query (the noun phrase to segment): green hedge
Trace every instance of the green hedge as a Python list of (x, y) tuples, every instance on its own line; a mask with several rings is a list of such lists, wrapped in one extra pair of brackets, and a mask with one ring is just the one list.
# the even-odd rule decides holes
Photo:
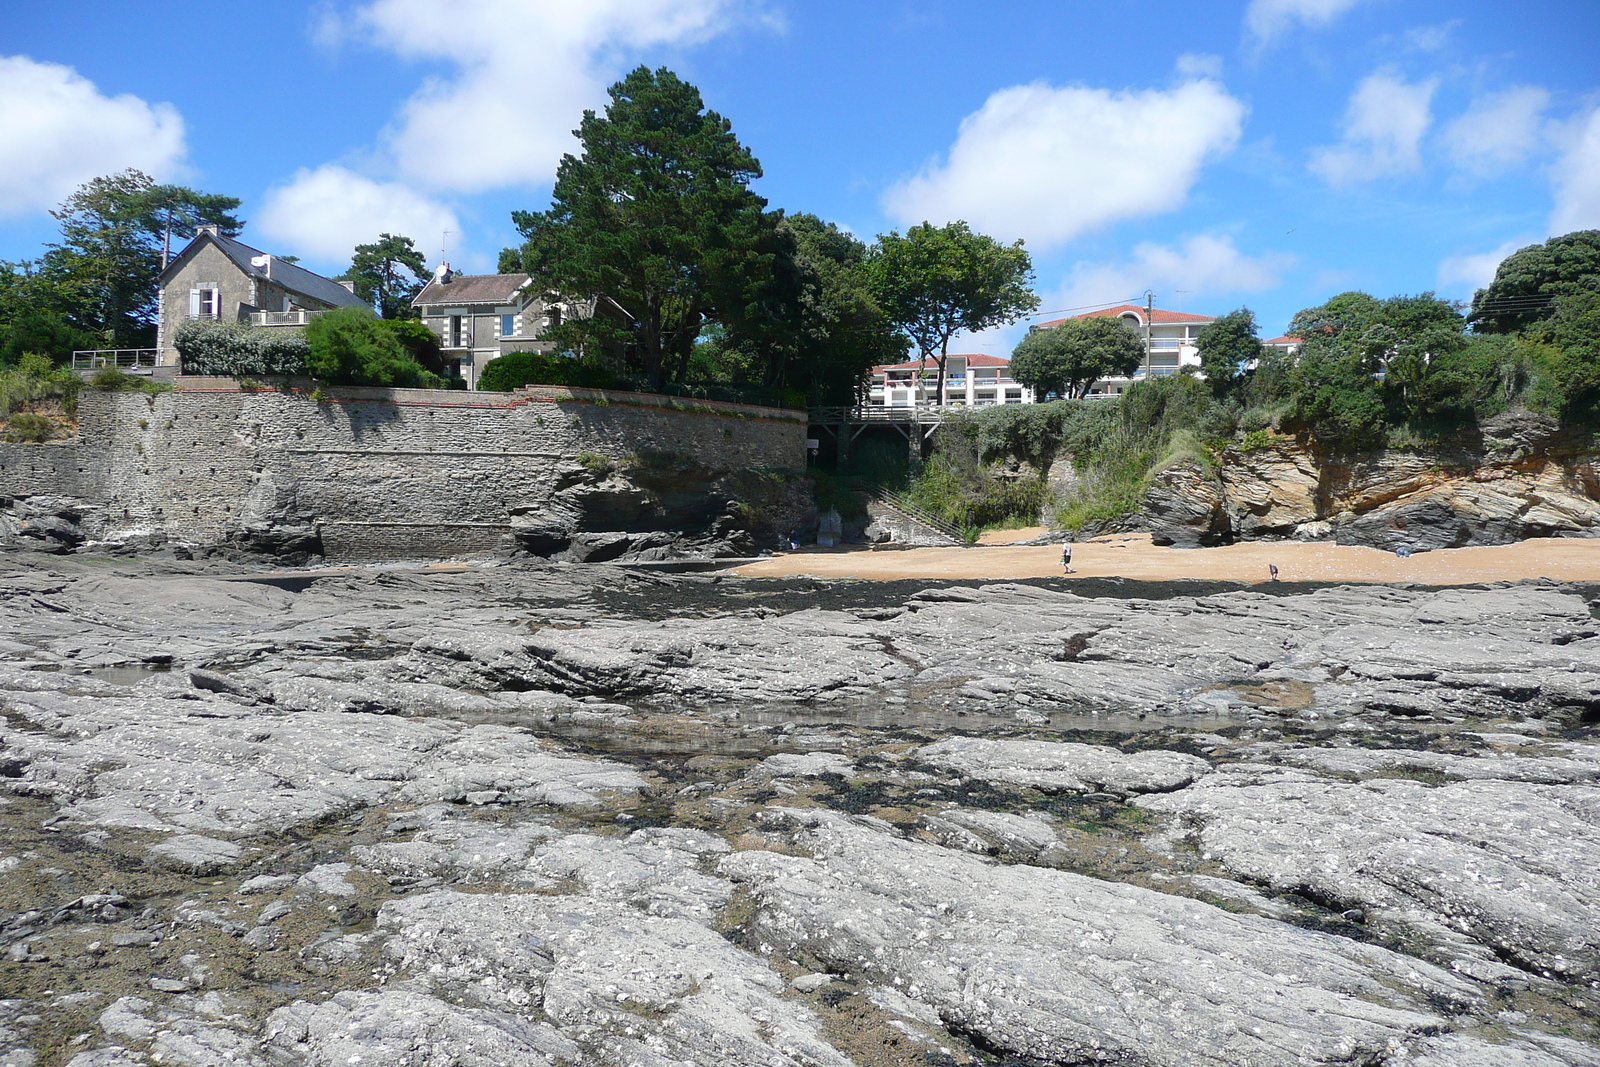
[(304, 334), (298, 330), (283, 328), (255, 328), (235, 323), (208, 321), (192, 321), (179, 326), (175, 340), (185, 374), (223, 376), (266, 375), (306, 375), (310, 346)]
[(617, 387), (615, 376), (603, 368), (576, 359), (527, 351), (509, 353), (494, 359), (486, 365), (478, 381), (478, 389), (489, 391), (509, 391), (528, 385), (558, 385), (602, 389)]

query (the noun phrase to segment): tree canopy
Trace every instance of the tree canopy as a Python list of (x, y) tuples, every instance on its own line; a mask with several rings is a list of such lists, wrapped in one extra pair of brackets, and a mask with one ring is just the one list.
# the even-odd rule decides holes
[(131, 170), (90, 180), (51, 213), (60, 226), (60, 239), (49, 245), (37, 263), (8, 264), (0, 291), (0, 329), (6, 332), (0, 351), (42, 351), (59, 358), (75, 347), (142, 347), (153, 343), (156, 306), (156, 283), (171, 239), (189, 240), (201, 225), (216, 225), (224, 234), (236, 234), (243, 225), (234, 213), (240, 200), (174, 185), (159, 185), (141, 171)]
[(381, 319), (392, 319), (414, 317), (411, 302), (426, 284), (428, 272), (425, 260), (409, 237), (384, 233), (375, 242), (355, 246), (351, 266), (339, 279), (354, 283), (355, 294), (372, 306)]
[(759, 162), (736, 138), (727, 119), (705, 107), (699, 91), (665, 68), (653, 71), (641, 66), (610, 88), (604, 116), (587, 110), (577, 131), (583, 153), (562, 157), (549, 211), (513, 213), (513, 221), (526, 240), (520, 249), (503, 252), (500, 269), (523, 269), (542, 286), (593, 310), (558, 327), (559, 338), (584, 349), (598, 348), (617, 363), (656, 384), (683, 379), (700, 332), (723, 304), (759, 291), (780, 252), (763, 200), (748, 187), (762, 173)]
[(1016, 321), (1039, 305), (1030, 287), (1033, 277), (1031, 258), (1020, 240), (1009, 246), (973, 230), (962, 220), (938, 227), (926, 222), (910, 228), (903, 236), (897, 232), (882, 235), (870, 261), (873, 293), (888, 319), (905, 333), (922, 360), (934, 359), (938, 367), (936, 397), (942, 404), (949, 342), (958, 333), (979, 331)]
[(1250, 309), (1242, 307), (1200, 328), (1196, 341), (1202, 373), (1217, 397), (1225, 396), (1233, 390), (1246, 368), (1259, 362), (1262, 352), (1255, 315)]
[(878, 305), (870, 286), (867, 246), (851, 235), (811, 214), (782, 217), (776, 229), (776, 257), (756, 301), (728, 302), (722, 313), (724, 324), (696, 351), (696, 369), (727, 381), (763, 385), (776, 391), (804, 389), (817, 403), (853, 404), (857, 385), (873, 366), (903, 360), (907, 342)]
[(1555, 298), (1600, 290), (1600, 230), (1584, 230), (1553, 237), (1543, 243), (1522, 248), (1501, 262), (1491, 283), (1474, 294), (1469, 319), (1476, 331), (1483, 333), (1511, 333), (1523, 330), (1555, 313)]
[(1144, 347), (1139, 338), (1116, 318), (1096, 317), (1083, 319), (1070, 319), (1060, 325), (1031, 331), (1014, 350), (1010, 369), (1013, 377), (1034, 389), (1038, 399), (1049, 393), (1071, 398), (1081, 398), (1097, 379), (1113, 375), (1132, 376), (1144, 358)]

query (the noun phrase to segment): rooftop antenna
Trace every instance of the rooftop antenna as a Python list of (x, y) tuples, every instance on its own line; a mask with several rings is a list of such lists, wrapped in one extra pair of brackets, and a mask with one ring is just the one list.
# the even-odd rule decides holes
[(441, 250), (440, 261), (441, 263), (445, 261), (447, 246), (447, 238), (453, 232), (447, 229), (442, 231), (441, 242)]
[[(1191, 295), (1196, 291), (1174, 290), (1175, 295)], [(1177, 305), (1174, 310), (1181, 312), (1183, 310), (1181, 300), (1174, 301)]]

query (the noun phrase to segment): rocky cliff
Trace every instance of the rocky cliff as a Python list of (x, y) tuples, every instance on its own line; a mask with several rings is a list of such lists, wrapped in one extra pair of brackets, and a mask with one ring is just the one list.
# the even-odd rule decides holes
[(1254, 448), (1232, 446), (1216, 456), (1216, 464), (1180, 463), (1158, 474), (1125, 528), (1150, 529), (1157, 542), (1189, 547), (1252, 539), (1328, 540), (1392, 550), (1404, 546), (1417, 550), (1499, 544), (1534, 537), (1600, 537), (1600, 451), (1592, 435), (1561, 429), (1552, 418), (1514, 412), (1486, 423), (1475, 439), (1436, 449), (1389, 449), (1357, 454), (1321, 453), (1304, 439), (1276, 435)]

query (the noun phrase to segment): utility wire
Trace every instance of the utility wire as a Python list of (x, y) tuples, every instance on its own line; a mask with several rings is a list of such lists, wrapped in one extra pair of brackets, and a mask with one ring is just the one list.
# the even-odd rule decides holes
[(1041, 312), (1025, 316), (1023, 318), (1040, 318), (1050, 315), (1065, 314), (1076, 311), (1085, 311), (1113, 307), (1126, 304), (1134, 305), (1138, 297), (1128, 299), (1111, 301), (1058, 310)]

